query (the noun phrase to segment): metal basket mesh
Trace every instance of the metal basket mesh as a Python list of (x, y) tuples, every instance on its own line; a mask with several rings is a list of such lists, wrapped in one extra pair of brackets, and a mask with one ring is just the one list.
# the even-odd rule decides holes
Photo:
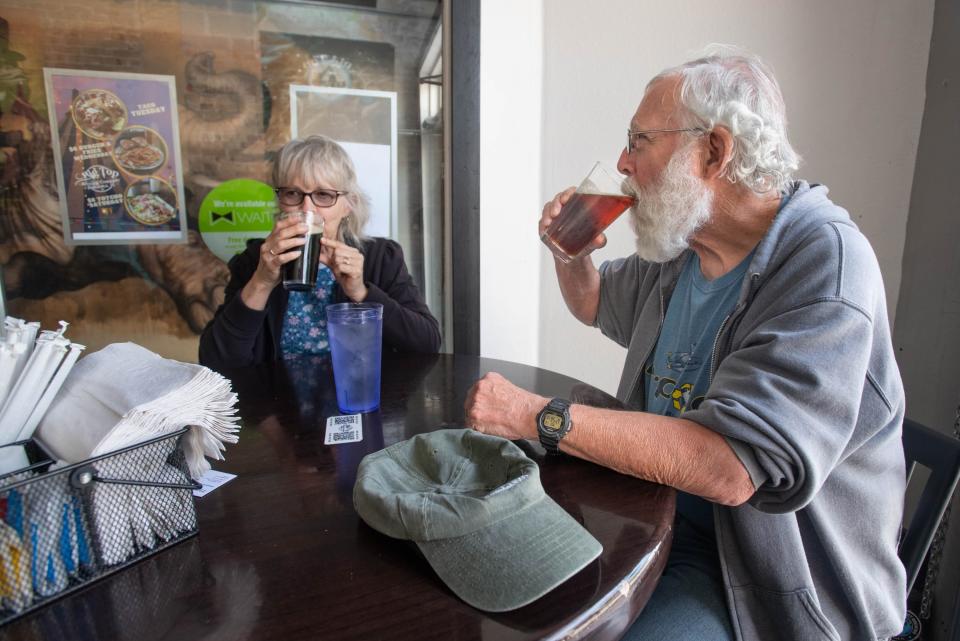
[(0, 625), (196, 533), (197, 523), (192, 491), (197, 486), (189, 476), (179, 441), (188, 428), (176, 433), (58, 469), (48, 461), (0, 478)]

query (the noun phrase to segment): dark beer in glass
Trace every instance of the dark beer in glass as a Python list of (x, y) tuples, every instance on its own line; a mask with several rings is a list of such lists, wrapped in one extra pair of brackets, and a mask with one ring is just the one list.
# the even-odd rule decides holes
[(282, 281), (285, 289), (293, 291), (310, 291), (316, 286), (318, 271), (320, 262), (321, 244), (323, 233), (323, 220), (321, 216), (313, 212), (287, 212), (280, 214), (279, 219), (292, 216), (300, 216), (307, 224), (309, 229), (306, 235), (306, 243), (300, 248), (301, 254), (297, 259), (286, 263), (282, 266)]

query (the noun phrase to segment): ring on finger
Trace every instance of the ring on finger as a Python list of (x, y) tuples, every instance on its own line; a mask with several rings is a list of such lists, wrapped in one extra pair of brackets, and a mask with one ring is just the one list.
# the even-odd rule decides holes
[(269, 253), (273, 256), (277, 256), (277, 255), (273, 249), (269, 249)]

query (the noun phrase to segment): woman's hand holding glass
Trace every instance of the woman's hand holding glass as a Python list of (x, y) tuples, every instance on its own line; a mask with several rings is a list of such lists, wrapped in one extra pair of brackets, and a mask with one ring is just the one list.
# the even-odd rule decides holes
[(309, 229), (302, 216), (292, 215), (278, 216), (273, 230), (267, 237), (261, 246), (259, 262), (252, 280), (272, 290), (281, 280), (281, 271), (282, 265), (294, 260), (300, 256), (301, 252), (298, 248), (303, 246), (306, 241), (306, 234)]
[(255, 273), (241, 291), (241, 299), (249, 309), (263, 310), (271, 292), (281, 281), (281, 269), (284, 264), (297, 259), (302, 252), (298, 249), (305, 244), (308, 227), (301, 217), (295, 216), (281, 217), (277, 216), (274, 228), (261, 245), (259, 260)]
[(320, 260), (330, 268), (347, 298), (354, 302), (361, 302), (367, 298), (368, 290), (363, 279), (364, 256), (359, 250), (343, 242), (324, 237), (321, 242), (325, 250), (321, 255)]

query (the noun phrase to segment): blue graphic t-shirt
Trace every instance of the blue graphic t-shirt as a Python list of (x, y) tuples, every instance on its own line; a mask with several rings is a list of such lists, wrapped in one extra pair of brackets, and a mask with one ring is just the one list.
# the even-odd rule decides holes
[[(708, 280), (702, 274), (699, 258), (695, 253), (684, 267), (670, 300), (655, 350), (645, 369), (646, 411), (680, 418), (686, 410), (697, 408), (703, 400), (710, 383), (711, 360), (715, 341), (722, 324), (734, 308), (746, 270), (753, 256), (752, 251), (736, 268), (712, 281)], [(712, 504), (702, 498), (683, 492), (678, 492), (677, 511), (709, 535), (713, 533)]]
[(316, 288), (311, 291), (289, 291), (288, 302), (281, 335), (281, 350), (283, 354), (311, 354), (320, 355), (329, 354), (329, 339), (327, 330), (326, 307), (332, 301), (333, 289), (335, 281), (332, 271), (325, 265), (320, 263)]

